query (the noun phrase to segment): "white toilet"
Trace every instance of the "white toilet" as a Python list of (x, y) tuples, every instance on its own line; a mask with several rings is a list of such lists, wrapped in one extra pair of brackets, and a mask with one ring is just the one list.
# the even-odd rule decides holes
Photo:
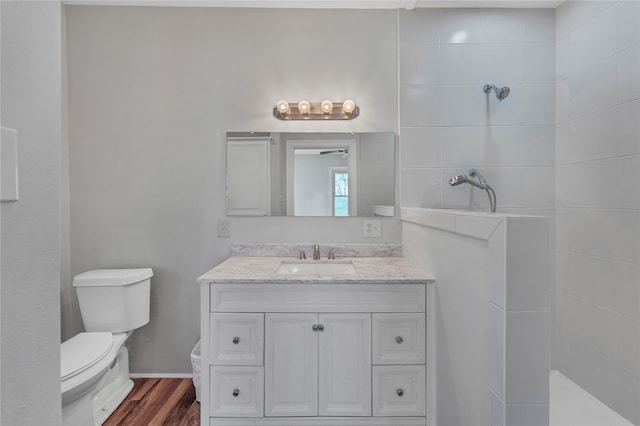
[(133, 382), (129, 377), (128, 353), (125, 343), (134, 330), (149, 323), (150, 282), (153, 272), (149, 267), (137, 269), (109, 269), (88, 271), (74, 277), (73, 284), (77, 292), (81, 314), (86, 331), (66, 341), (61, 344), (61, 368), (62, 424), (66, 426), (86, 426), (101, 425), (130, 392), (133, 387)]

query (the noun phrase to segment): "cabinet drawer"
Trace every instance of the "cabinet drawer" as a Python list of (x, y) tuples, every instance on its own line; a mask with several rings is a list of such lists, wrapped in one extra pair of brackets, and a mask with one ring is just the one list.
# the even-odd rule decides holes
[(264, 376), (263, 367), (252, 366), (248, 367), (225, 367), (211, 366), (210, 371), (210, 417), (263, 417)]
[(373, 314), (372, 318), (373, 340), (373, 352), (372, 361), (373, 365), (388, 364), (425, 364), (425, 315), (421, 313), (403, 313), (401, 314)]
[(246, 314), (216, 313), (210, 315), (210, 333), (209, 337), (210, 347), (210, 365), (263, 365), (264, 319), (264, 314)]
[(411, 366), (373, 366), (373, 416), (425, 416), (425, 365), (413, 365)]

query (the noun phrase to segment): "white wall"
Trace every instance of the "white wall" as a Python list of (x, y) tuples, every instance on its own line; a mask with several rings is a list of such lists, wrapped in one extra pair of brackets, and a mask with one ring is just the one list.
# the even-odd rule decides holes
[(332, 215), (330, 171), (329, 167), (339, 167), (348, 168), (347, 158), (343, 158), (339, 155), (295, 155), (295, 179), (294, 183), (295, 189), (295, 211), (297, 215), (308, 216), (319, 216)]
[(0, 329), (1, 333), (1, 423), (5, 425), (54, 425), (60, 423), (60, 303), (59, 299), (60, 213), (61, 89), (61, 5), (53, 1), (20, 2), (2, 1), (0, 5), (1, 14), (1, 124), (18, 131), (19, 201), (5, 203), (1, 205), (1, 305)]
[(556, 364), (564, 374), (635, 424), (640, 423), (640, 251), (640, 1), (615, 1), (611, 2), (565, 2), (557, 10), (557, 165), (556, 195), (557, 215), (557, 342)]
[[(71, 275), (93, 268), (143, 266), (153, 267), (151, 322), (134, 335), (130, 349), (132, 373), (191, 373), (189, 354), (199, 335), (199, 293), (195, 278), (227, 257), (231, 241), (303, 242), (363, 242), (362, 218), (232, 218), (231, 239), (217, 239), (217, 219), (225, 217), (224, 192), (226, 131), (397, 131), (397, 65), (396, 44), (397, 22), (396, 11), (182, 8), (67, 6), (67, 29), (69, 116)], [(282, 122), (270, 115), (277, 99), (355, 99), (362, 109), (358, 119), (345, 122)], [(393, 219), (383, 223), (383, 237), (369, 242), (400, 242), (399, 220)], [(66, 338), (82, 328), (76, 317), (65, 331)], [(64, 283), (63, 293), (72, 294), (69, 281)]]

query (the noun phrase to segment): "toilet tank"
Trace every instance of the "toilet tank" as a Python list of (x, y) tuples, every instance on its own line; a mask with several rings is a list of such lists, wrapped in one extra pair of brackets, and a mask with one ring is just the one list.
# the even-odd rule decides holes
[(154, 275), (151, 268), (137, 268), (135, 269), (105, 269), (88, 271), (75, 276), (73, 280), (73, 285), (76, 289), (85, 330), (91, 332), (98, 331), (117, 333), (129, 331), (141, 327), (149, 322), (150, 288), (150, 278)]

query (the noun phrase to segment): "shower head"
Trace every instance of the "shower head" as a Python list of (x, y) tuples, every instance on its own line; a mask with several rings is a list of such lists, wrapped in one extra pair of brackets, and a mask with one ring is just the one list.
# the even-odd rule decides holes
[(484, 93), (489, 93), (493, 90), (495, 91), (497, 99), (500, 101), (504, 100), (509, 94), (510, 92), (510, 88), (506, 86), (499, 88), (494, 85), (486, 84), (483, 88)]
[(457, 175), (450, 178), (449, 183), (452, 186), (456, 186), (465, 183), (467, 183), (469, 180), (466, 175)]
[[(450, 178), (449, 183), (450, 186), (456, 186), (465, 183), (469, 184), (483, 190), (487, 188), (484, 182), (479, 183), (473, 180), (474, 179), (470, 179), (465, 175), (457, 175)], [(479, 175), (475, 169), (471, 169), (472, 175), (471, 173), (472, 178), (476, 176), (476, 172)]]

